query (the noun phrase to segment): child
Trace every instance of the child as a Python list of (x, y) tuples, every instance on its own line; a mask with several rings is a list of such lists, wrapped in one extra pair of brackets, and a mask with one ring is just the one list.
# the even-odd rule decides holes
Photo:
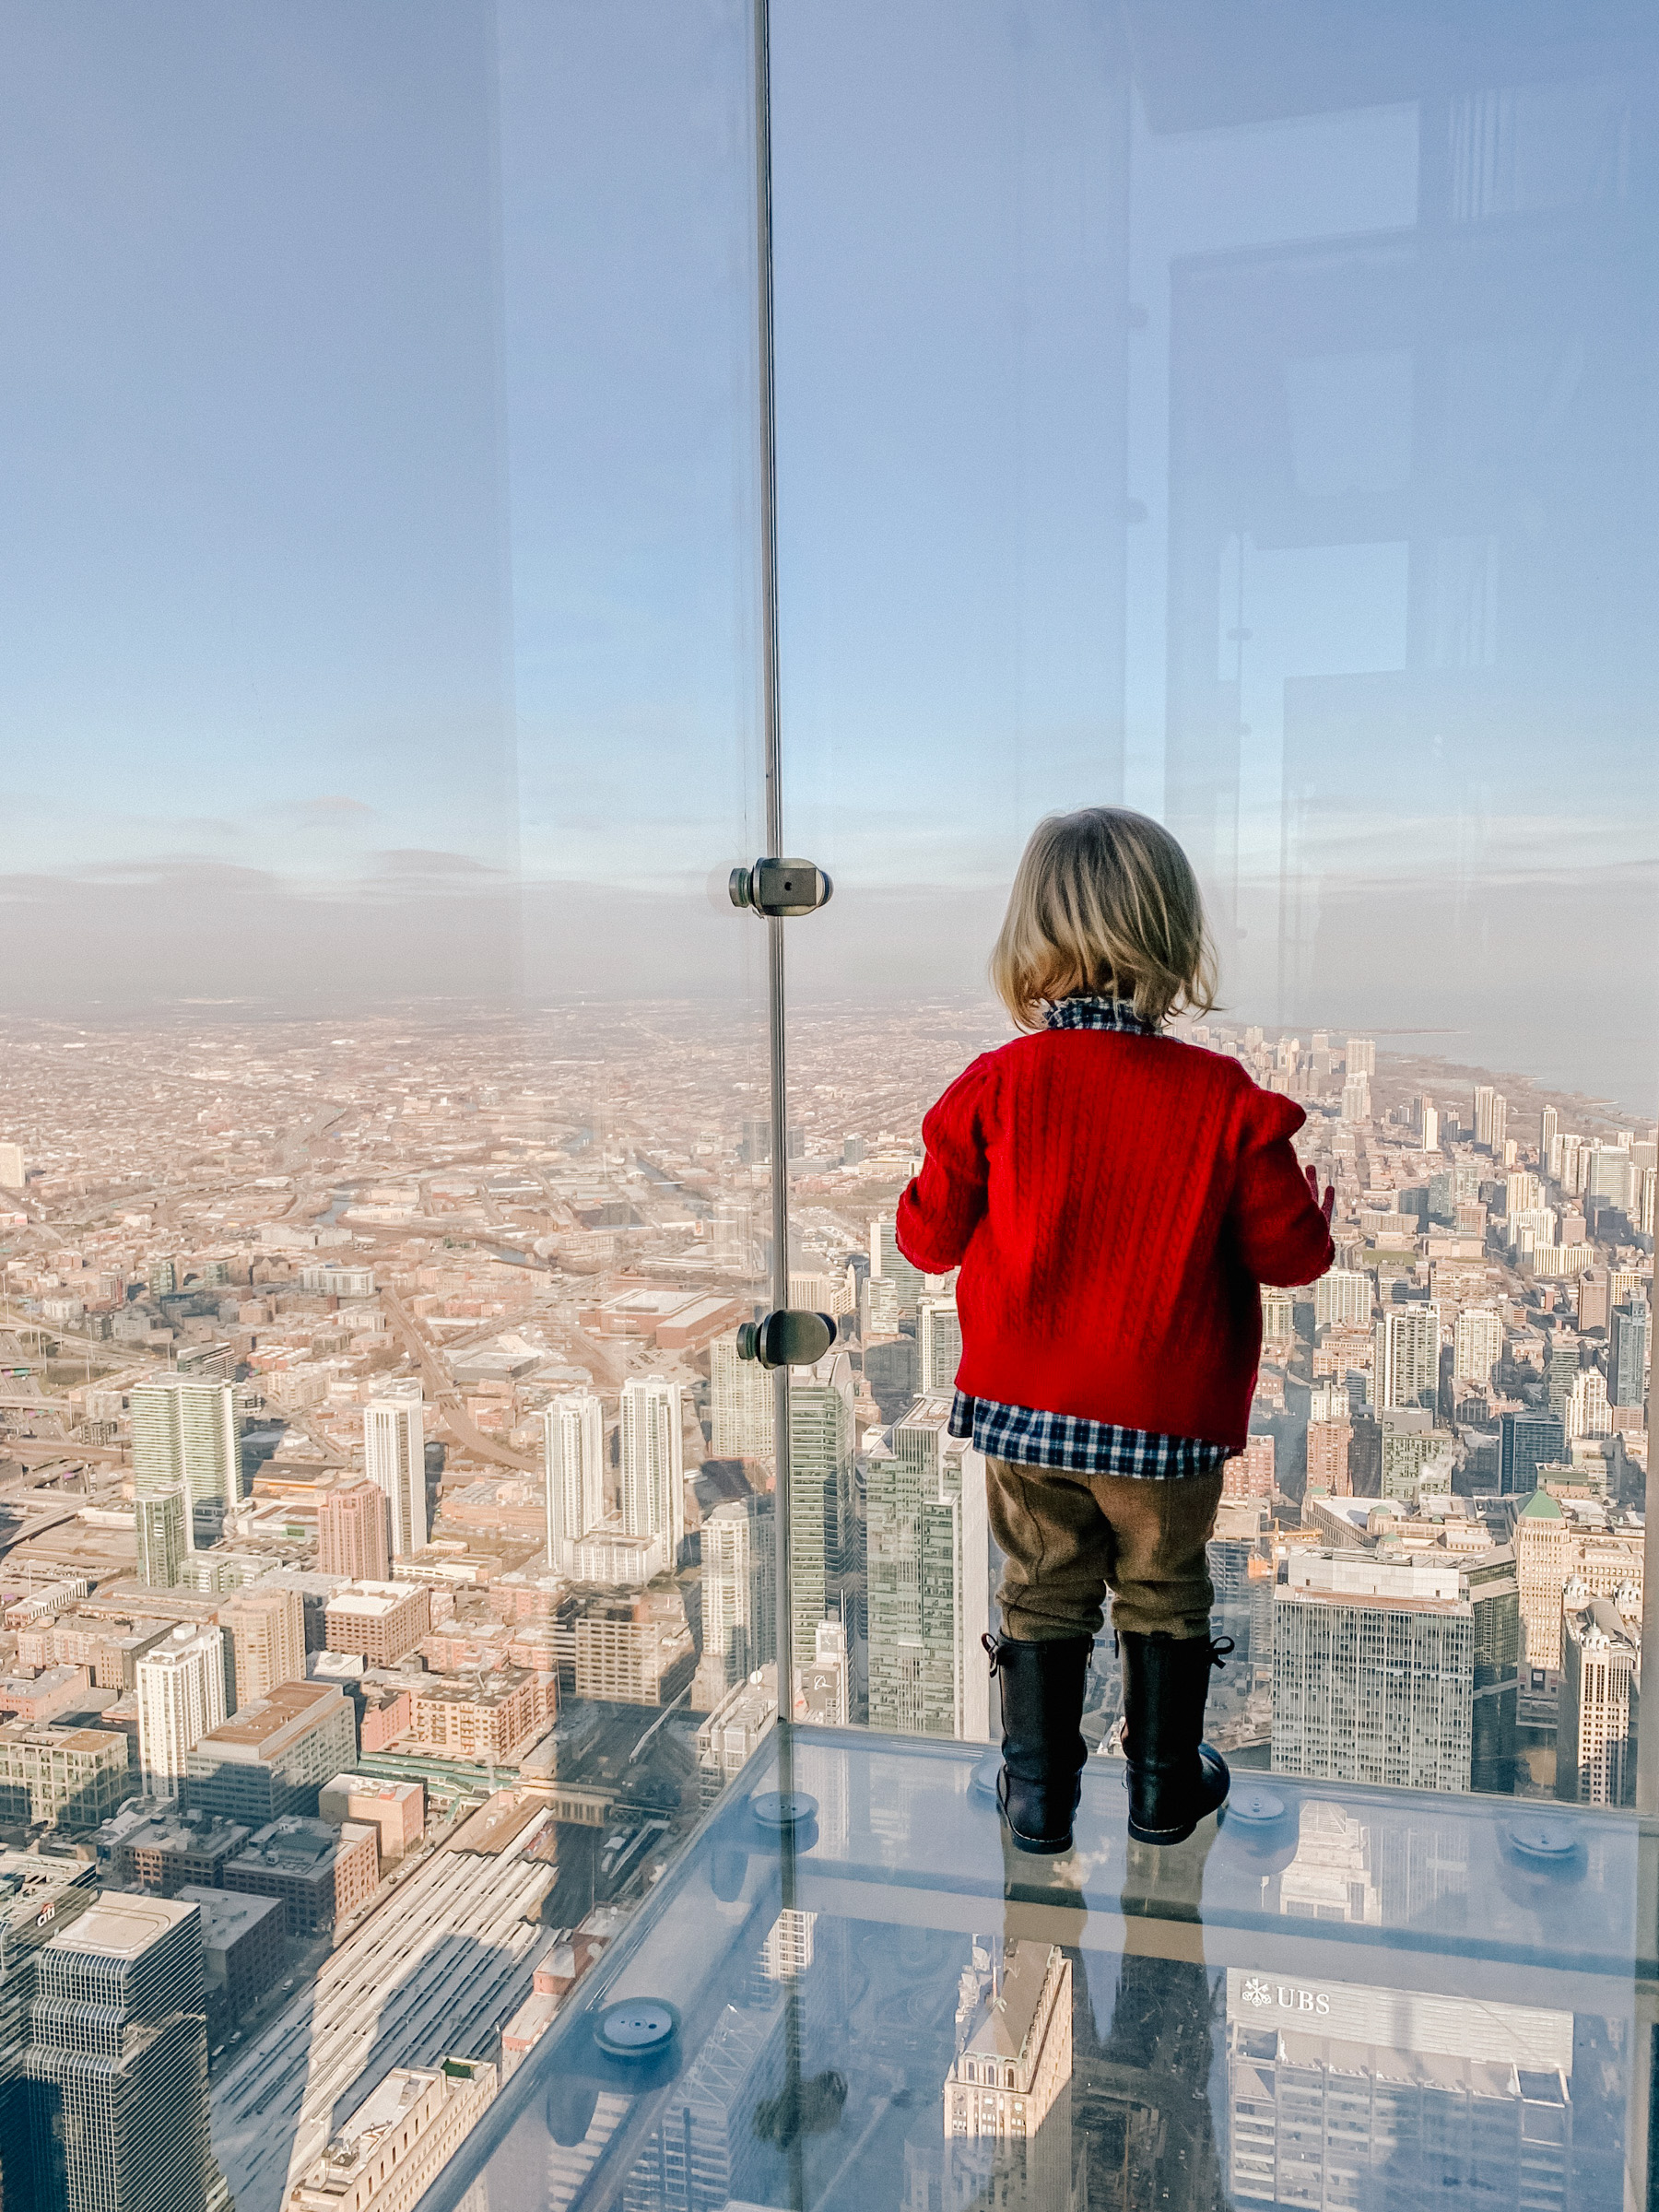
[(973, 1062), (924, 1119), (925, 1165), (899, 1202), (896, 1241), (914, 1266), (936, 1274), (957, 1265), (962, 1349), (951, 1430), (986, 1456), (990, 1524), (1007, 1561), (999, 1590), (1003, 1636), (985, 1640), (1001, 1683), (1004, 1737), (998, 1795), (1016, 1845), (1032, 1853), (1067, 1850), (1087, 1750), (1079, 1731), (1088, 1668), (1107, 1586), (1123, 1670), (1130, 1835), (1144, 1842), (1179, 1842), (1227, 1796), (1228, 1769), (1200, 1736), (1210, 1671), (1230, 1646), (1211, 1644), (1206, 1557), (1227, 1459), (1243, 1450), (1260, 1348), (1260, 1284), (1305, 1285), (1330, 1267), (1332, 1192), (1300, 1171), (1290, 1140), (1305, 1118), (1298, 1105), (1258, 1088), (1237, 1061), (1160, 1035), (1171, 1012), (1214, 1006), (1214, 964), (1194, 875), (1178, 842), (1155, 821), (1123, 808), (1096, 807), (1042, 821), (1022, 856), (990, 971), (1022, 1036)]

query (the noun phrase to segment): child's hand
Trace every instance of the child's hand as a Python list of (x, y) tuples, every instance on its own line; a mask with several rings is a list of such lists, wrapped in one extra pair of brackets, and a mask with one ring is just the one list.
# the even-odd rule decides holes
[(1321, 1198), (1317, 1171), (1311, 1166), (1304, 1171), (1310, 1193), (1314, 1203), (1320, 1206), (1327, 1226), (1331, 1223), (1334, 1212), (1335, 1199), (1334, 1186), (1327, 1184)]

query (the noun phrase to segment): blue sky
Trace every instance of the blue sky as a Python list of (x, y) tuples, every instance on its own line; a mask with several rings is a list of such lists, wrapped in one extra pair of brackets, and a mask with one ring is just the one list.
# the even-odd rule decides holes
[[(1416, 49), (1416, 11), (1379, 11), (1376, 45), (1303, 84), (1308, 54), (1264, 30), (1244, 91), (1224, 50), (1146, 36), (1151, 18), (1075, 0), (777, 0), (774, 27), (781, 567), (790, 837), (837, 874), (838, 904), (799, 941), (802, 992), (859, 998), (973, 989), (1018, 844), (1045, 807), (1126, 796), (1191, 836), (1218, 905), (1230, 1002), (1250, 1018), (1455, 1030), (1457, 1053), (1650, 1100), (1654, 727), (1644, 642), (1655, 467), (1647, 413), (1653, 166), (1630, 44), (1574, 54), (1572, 10), (1533, 9), (1554, 45), (1524, 52), (1504, 10), (1479, 10), (1448, 88)], [(747, 9), (732, 0), (312, 0), (256, 7), (154, 0), (142, 11), (41, 0), (0, 18), (0, 333), (9, 404), (0, 415), (0, 784), (10, 1003), (250, 991), (755, 989), (754, 955), (710, 890), (759, 841)]]

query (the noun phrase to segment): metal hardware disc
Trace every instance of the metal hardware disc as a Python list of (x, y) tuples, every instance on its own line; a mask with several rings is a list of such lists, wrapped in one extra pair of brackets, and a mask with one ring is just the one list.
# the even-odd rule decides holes
[(751, 1812), (758, 1825), (771, 1831), (782, 1833), (800, 1826), (815, 1818), (818, 1809), (817, 1799), (803, 1792), (763, 1791), (756, 1794), (749, 1801)]
[(594, 2040), (601, 2049), (619, 2058), (645, 2058), (660, 2053), (672, 2040), (678, 2027), (677, 2009), (664, 2000), (636, 1999), (620, 2002), (607, 2008), (594, 2027)]

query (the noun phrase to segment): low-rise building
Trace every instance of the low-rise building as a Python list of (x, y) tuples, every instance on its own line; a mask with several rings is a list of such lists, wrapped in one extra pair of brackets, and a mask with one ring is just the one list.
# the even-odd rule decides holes
[(314, 1814), (320, 1784), (349, 1765), (358, 1749), (354, 1708), (336, 1683), (293, 1681), (278, 1684), (266, 1698), (247, 1706), (206, 1734), (187, 1755), (185, 1790), (190, 1806), (229, 1819), (238, 1818), (253, 1828), (290, 1814)]
[(225, 1866), (246, 1847), (252, 1830), (194, 1809), (181, 1812), (169, 1808), (115, 1836), (110, 1853), (110, 1878), (119, 1888), (146, 1889), (170, 1899), (187, 1887), (223, 1888)]
[(284, 1904), (278, 1898), (188, 1884), (175, 1893), (181, 1900), (196, 1904), (200, 1915), (207, 1994), (211, 2010), (221, 2015), (226, 2025), (245, 2014), (273, 1990), (282, 1977), (287, 1955)]
[(402, 2212), (414, 2206), (497, 2094), (497, 2068), (481, 2059), (444, 2057), (433, 2067), (397, 2067), (389, 2072), (331, 2139), (318, 2160), (288, 2192), (283, 2212)]
[(318, 1813), (321, 1819), (337, 1825), (347, 1821), (374, 1824), (379, 1830), (382, 1865), (398, 1857), (421, 1840), (425, 1828), (425, 1790), (418, 1782), (396, 1782), (354, 1773), (341, 1773), (333, 1778), (320, 1792)]
[(411, 1681), (408, 1692), (410, 1720), (404, 1743), (429, 1748), (441, 1756), (485, 1763), (508, 1763), (557, 1717), (557, 1689), (553, 1679), (508, 1667), (473, 1682), (463, 1678), (425, 1677)]
[(246, 1851), (225, 1865), (225, 1888), (282, 1900), (287, 1935), (303, 1942), (337, 1925), (368, 1901), (379, 1881), (378, 1831), (372, 1825), (347, 1823), (337, 1829), (313, 1818), (284, 1818), (255, 1832)]
[(676, 1694), (694, 1661), (693, 1644), (677, 1590), (671, 1594), (646, 1593), (634, 1601), (598, 1599), (578, 1614), (575, 1622), (575, 1691), (578, 1698), (653, 1706)]
[(120, 1731), (16, 1722), (0, 1724), (0, 1820), (75, 1829), (97, 1826), (139, 1789), (139, 1778), (129, 1762), (129, 1738)]
[(359, 1653), (372, 1665), (391, 1665), (416, 1650), (431, 1627), (431, 1592), (424, 1583), (401, 1580), (384, 1583), (356, 1583), (340, 1587), (330, 1597), (325, 1607), (326, 1644), (331, 1651)]

